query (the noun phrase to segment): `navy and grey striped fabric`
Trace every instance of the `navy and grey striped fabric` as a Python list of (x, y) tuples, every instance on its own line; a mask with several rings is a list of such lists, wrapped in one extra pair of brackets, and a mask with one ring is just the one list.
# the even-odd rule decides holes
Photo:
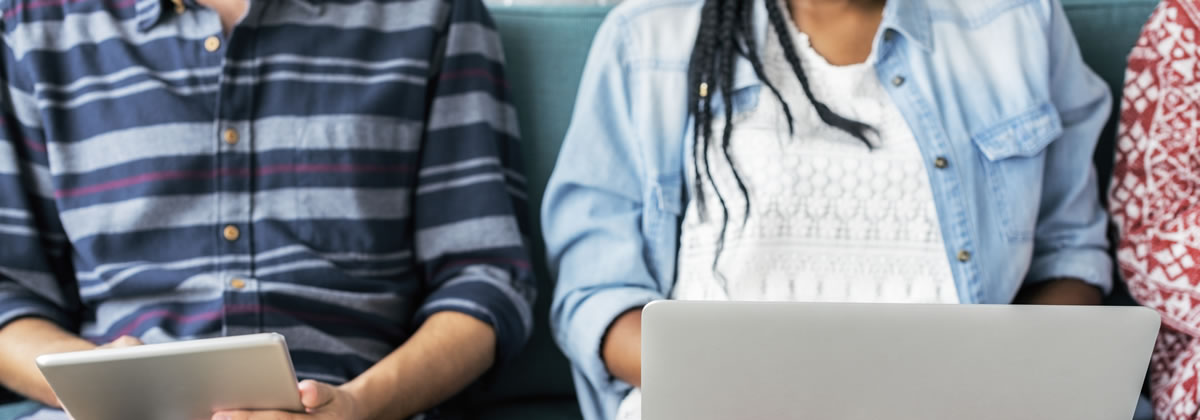
[(0, 148), (0, 326), (28, 315), (50, 319), (99, 344), (129, 334), (149, 342), (273, 331), (286, 335), (300, 377), (340, 383), (353, 378), (401, 344), (424, 319), (437, 311), (459, 311), (486, 321), (497, 330), (500, 360), (517, 352), (529, 336), (534, 288), (524, 242), (525, 184), (519, 172), (518, 128), (502, 70), (503, 55), (490, 18), (479, 0), (270, 0), (253, 2), (244, 20), (226, 37), (216, 13), (188, 1), (182, 14), (164, 0), (1, 0), (3, 5), (3, 112)]

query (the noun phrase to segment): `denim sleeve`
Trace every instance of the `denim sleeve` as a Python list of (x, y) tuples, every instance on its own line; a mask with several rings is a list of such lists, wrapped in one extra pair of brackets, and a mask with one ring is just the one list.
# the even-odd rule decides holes
[(1098, 139), (1105, 127), (1112, 108), (1112, 99), (1108, 86), (1084, 63), (1079, 47), (1059, 0), (1045, 0), (1043, 4), (1047, 13), (1045, 23), (1049, 49), (1051, 99), (1063, 122), (1063, 134), (1046, 149), (1044, 181), (1035, 236), (1033, 263), (1026, 279), (1027, 284), (1062, 278), (1078, 278), (1109, 293), (1112, 286), (1112, 261), (1108, 253), (1109, 243), (1107, 237), (1108, 218), (1099, 201), (1097, 175), (1092, 160)]
[(551, 310), (551, 320), (556, 340), (571, 361), (575, 370), (596, 391), (611, 396), (628, 392), (629, 385), (612, 377), (601, 359), (601, 343), (610, 324), (621, 314), (664, 296), (651, 272), (645, 251), (646, 234), (641, 228), (646, 185), (645, 162), (639, 148), (642, 140), (634, 129), (629, 92), (630, 74), (625, 58), (629, 42), (621, 21), (610, 16), (595, 38), (582, 79), (574, 114), (554, 171), (547, 188), (542, 211), (542, 220), (551, 272), (558, 278)]

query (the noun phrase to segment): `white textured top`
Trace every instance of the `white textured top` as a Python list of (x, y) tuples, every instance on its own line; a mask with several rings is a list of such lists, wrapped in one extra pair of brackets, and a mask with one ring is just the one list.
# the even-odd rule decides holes
[[(722, 122), (713, 125), (717, 137), (709, 147), (709, 165), (731, 212), (717, 274), (712, 268), (722, 223), (722, 210), (710, 182), (701, 178), (707, 204), (703, 210), (694, 199), (689, 202), (683, 221), (678, 262), (678, 278), (671, 295), (673, 299), (706, 300), (895, 303), (955, 303), (959, 301), (941, 231), (925, 165), (913, 133), (876, 76), (874, 55), (861, 65), (832, 66), (812, 48), (807, 36), (793, 29), (793, 36), (815, 95), (840, 115), (866, 123), (878, 131), (868, 136), (876, 149), (870, 150), (857, 139), (821, 122), (789, 65), (776, 38), (769, 36), (762, 55), (766, 72), (792, 108), (796, 131), (790, 138), (782, 105), (764, 86), (755, 110), (736, 117), (729, 151), (750, 196), (751, 211), (743, 226), (743, 200), (730, 168), (719, 147)], [(618, 412), (618, 420), (639, 420), (641, 408), (640, 394), (636, 389), (626, 398)]]

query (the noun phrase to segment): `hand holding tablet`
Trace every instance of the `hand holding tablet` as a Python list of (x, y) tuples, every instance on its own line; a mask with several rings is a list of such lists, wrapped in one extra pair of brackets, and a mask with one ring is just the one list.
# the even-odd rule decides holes
[(140, 419), (169, 420), (198, 420), (211, 418), (215, 412), (227, 410), (274, 410), (304, 412), (294, 372), (283, 336), (276, 334), (253, 335), (119, 348), (104, 348), (90, 351), (45, 355), (37, 358), (37, 364), (64, 406), (76, 420), (117, 420)]
[(279, 411), (247, 410), (225, 411), (218, 412), (212, 416), (212, 420), (349, 420), (370, 418), (361, 411), (362, 407), (357, 398), (343, 387), (334, 386), (311, 380), (304, 380), (299, 385), (299, 389), (301, 401), (306, 408), (304, 413), (294, 413)]

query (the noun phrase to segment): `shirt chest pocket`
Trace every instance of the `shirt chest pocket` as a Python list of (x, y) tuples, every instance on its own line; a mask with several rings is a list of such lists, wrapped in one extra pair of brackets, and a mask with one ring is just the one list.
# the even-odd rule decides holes
[(1023, 242), (1032, 240), (1036, 229), (1042, 191), (1046, 149), (1063, 134), (1063, 127), (1056, 109), (1050, 103), (1043, 103), (1015, 116), (987, 127), (972, 134), (972, 142), (977, 148), (986, 190), (977, 192), (977, 197), (988, 196), (989, 200), (981, 205), (994, 212), (999, 221), (1005, 239), (1012, 242)]
[(295, 150), (289, 153), (293, 161), (290, 173), (294, 192), (295, 234), (314, 249), (346, 251), (355, 250), (391, 250), (406, 249), (409, 232), (421, 129), (420, 124), (391, 119), (355, 117), (320, 117), (307, 120)]

